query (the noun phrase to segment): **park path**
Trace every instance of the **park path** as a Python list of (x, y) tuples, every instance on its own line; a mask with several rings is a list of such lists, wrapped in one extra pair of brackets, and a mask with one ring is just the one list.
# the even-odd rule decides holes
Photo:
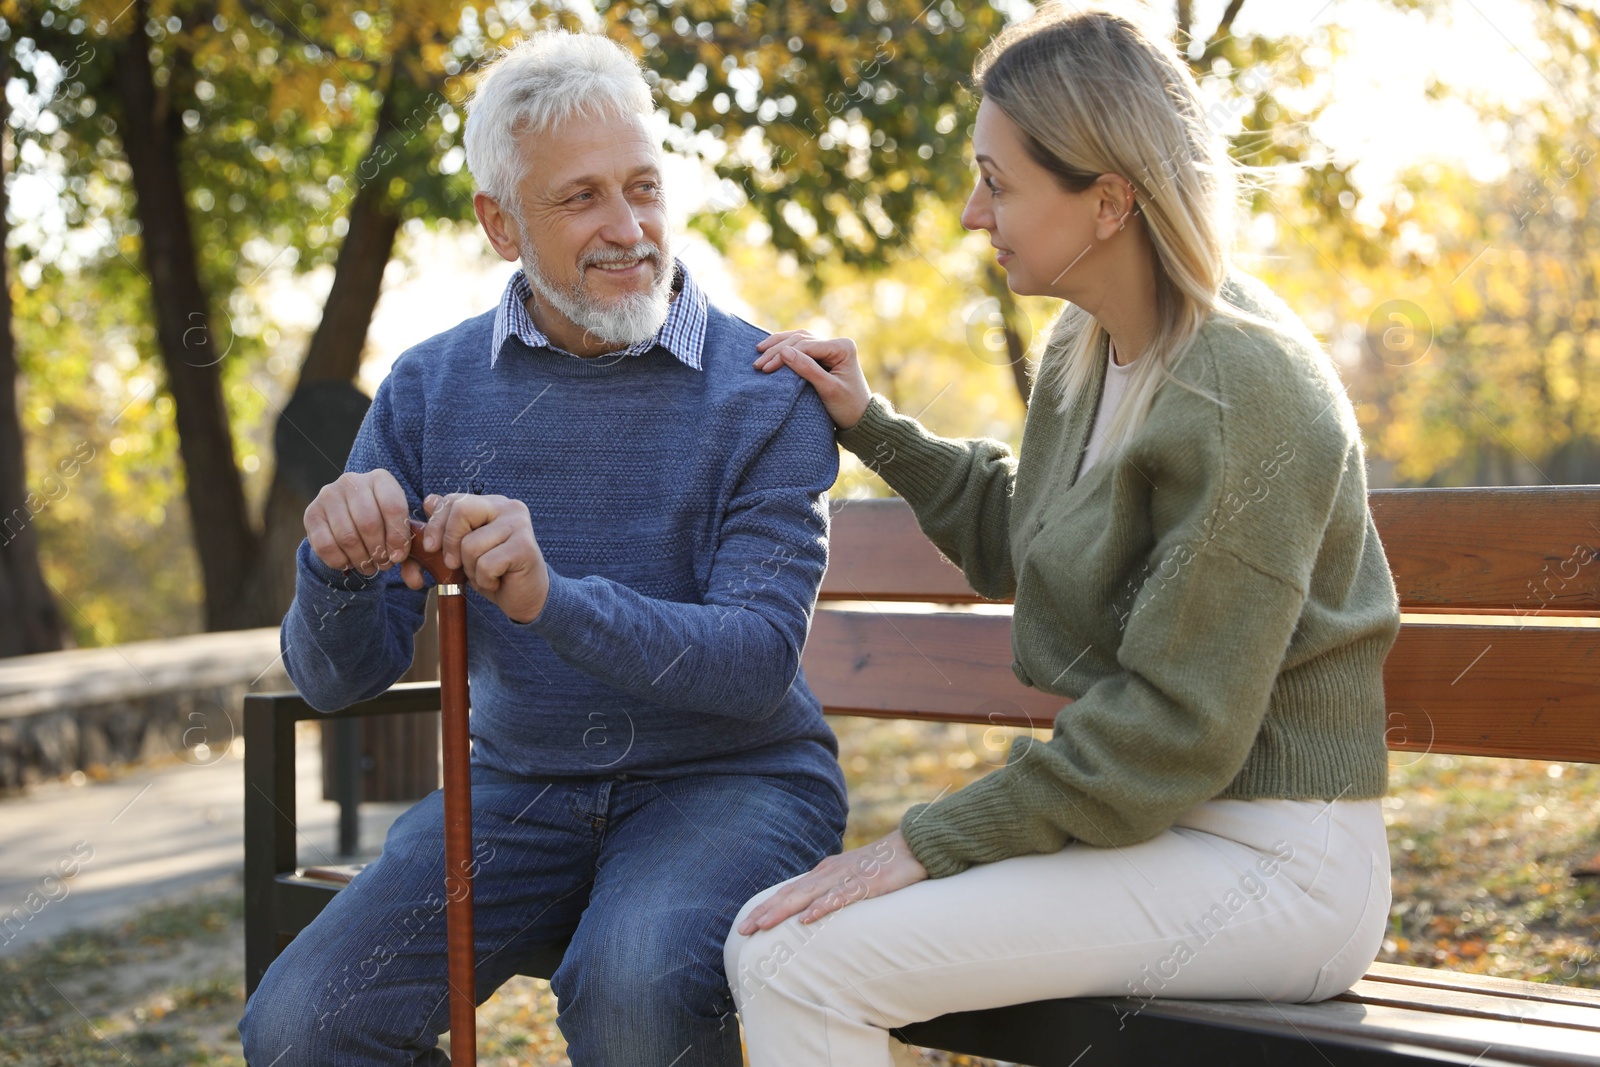
[[(244, 788), (242, 740), (206, 759), (138, 767), (105, 782), (47, 782), (0, 801), (0, 955), (12, 955), (74, 927), (108, 925), (147, 905), (236, 884), (243, 871)], [(297, 788), (301, 864), (340, 862), (336, 853), (338, 805), (321, 799), (320, 758), (315, 729), (302, 729), (297, 741)], [(375, 856), (389, 825), (407, 804), (363, 804), (361, 842), (365, 854)], [(59, 879), (76, 864), (75, 876)]]

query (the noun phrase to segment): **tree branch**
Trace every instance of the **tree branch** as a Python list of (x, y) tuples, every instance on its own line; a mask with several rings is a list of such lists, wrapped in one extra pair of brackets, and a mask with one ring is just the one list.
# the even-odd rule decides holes
[(1203, 70), (1209, 67), (1211, 61), (1219, 55), (1223, 46), (1232, 36), (1232, 26), (1245, 0), (1230, 0), (1222, 17), (1207, 43), (1201, 57), (1195, 64)]

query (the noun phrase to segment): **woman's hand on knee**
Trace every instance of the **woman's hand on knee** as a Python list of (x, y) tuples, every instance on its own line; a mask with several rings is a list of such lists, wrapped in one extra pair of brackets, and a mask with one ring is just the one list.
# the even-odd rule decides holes
[(900, 830), (896, 829), (876, 842), (823, 860), (809, 873), (790, 882), (772, 894), (749, 912), (737, 928), (737, 933), (747, 936), (774, 926), (799, 913), (802, 922), (809, 923), (858, 900), (885, 895), (927, 878), (927, 871), (910, 850)]
[(803, 330), (774, 332), (756, 346), (760, 354), (753, 366), (769, 373), (785, 364), (813, 386), (838, 429), (848, 429), (861, 420), (870, 400), (871, 392), (860, 363), (854, 342), (846, 338), (820, 339)]

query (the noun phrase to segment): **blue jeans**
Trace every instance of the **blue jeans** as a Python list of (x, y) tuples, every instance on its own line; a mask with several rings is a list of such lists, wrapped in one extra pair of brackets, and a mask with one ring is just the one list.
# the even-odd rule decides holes
[[(723, 946), (737, 909), (754, 893), (803, 872), (840, 847), (846, 813), (833, 790), (824, 782), (804, 776), (717, 775), (646, 779), (634, 774), (594, 778), (530, 780), (473, 767), (476, 989), (480, 1003), (514, 974), (527, 973), (532, 957), (571, 941), (550, 981), (560, 1008), (558, 1019), (574, 1067), (735, 1067), (742, 1062), (738, 1028), (723, 966)], [(247, 1062), (260, 1067), (449, 1063), (436, 1040), (448, 1027), (442, 793), (437, 791), (405, 812), (389, 830), (382, 853), (305, 928), (268, 969), (239, 1023)]]

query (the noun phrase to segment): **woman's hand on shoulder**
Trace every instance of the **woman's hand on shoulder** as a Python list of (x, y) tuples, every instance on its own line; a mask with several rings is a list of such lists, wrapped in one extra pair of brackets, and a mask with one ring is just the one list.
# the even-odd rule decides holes
[(841, 429), (848, 429), (860, 421), (870, 400), (871, 391), (861, 367), (854, 342), (846, 338), (820, 339), (803, 330), (774, 332), (756, 346), (760, 355), (754, 364), (757, 369), (770, 372), (785, 364), (814, 387), (835, 425)]

